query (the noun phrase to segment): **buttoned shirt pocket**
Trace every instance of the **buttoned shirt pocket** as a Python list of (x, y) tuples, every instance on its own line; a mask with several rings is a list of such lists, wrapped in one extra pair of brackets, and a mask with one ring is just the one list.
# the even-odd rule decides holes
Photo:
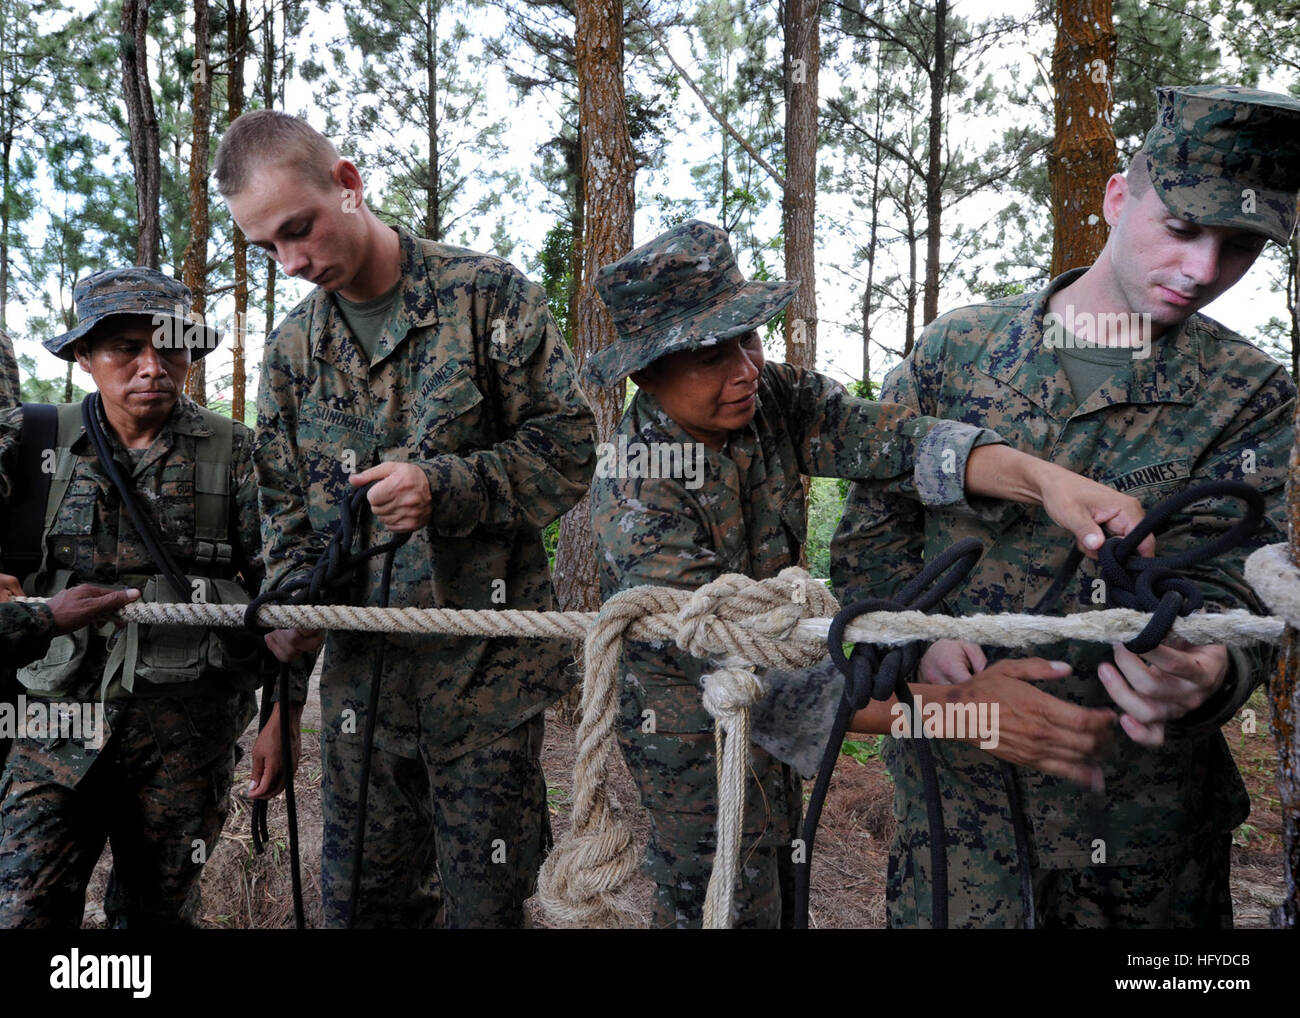
[(462, 368), (455, 371), (448, 380), (434, 388), (420, 402), (420, 415), (412, 437), (421, 459), (443, 454), (457, 454), (469, 449), (483, 447), (485, 433), (482, 412), (484, 397), (468, 372)]
[(298, 450), (306, 483), (307, 510), (313, 529), (319, 533), (331, 532), (339, 518), (339, 504), (353, 492), (347, 477), (370, 467), (374, 448), (374, 426), (372, 421), (336, 409), (312, 399), (303, 399), (298, 423)]

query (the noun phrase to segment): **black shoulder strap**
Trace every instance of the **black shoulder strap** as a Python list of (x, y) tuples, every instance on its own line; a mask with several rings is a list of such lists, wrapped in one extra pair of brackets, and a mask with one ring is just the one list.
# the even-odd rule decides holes
[(22, 403), (22, 430), (16, 473), (11, 479), (12, 493), (5, 513), (6, 521), (3, 542), (3, 563), (4, 571), (21, 579), (38, 570), (43, 558), (42, 536), (49, 490), (53, 473), (57, 431), (57, 408), (54, 404)]

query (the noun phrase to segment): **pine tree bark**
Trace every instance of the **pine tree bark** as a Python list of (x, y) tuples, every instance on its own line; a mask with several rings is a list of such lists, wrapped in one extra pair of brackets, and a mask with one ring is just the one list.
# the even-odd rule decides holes
[[(947, 90), (948, 63), (947, 40), (947, 0), (937, 0), (934, 13), (933, 56), (929, 69), (930, 101), (925, 189), (926, 195), (926, 249), (922, 307), (922, 325), (929, 324), (938, 314), (941, 243), (942, 183), (944, 168), (942, 149), (944, 126), (944, 101)], [(908, 338), (910, 344), (912, 333), (909, 327)]]
[[(232, 382), (231, 415), (234, 420), (243, 422), (246, 414), (246, 366), (247, 318), (249, 294), (247, 259), (248, 246), (246, 238), (232, 218), (232, 237), (234, 276), (234, 327), (230, 340), (232, 344)], [(228, 124), (243, 112), (244, 98), (244, 70), (249, 40), (249, 29), (247, 0), (226, 0), (226, 17), (228, 64), (227, 92)]]
[(1106, 181), (1117, 168), (1117, 149), (1111, 121), (1113, 101), (1111, 79), (1114, 69), (1117, 40), (1112, 21), (1112, 0), (1058, 0), (1056, 7), (1057, 34), (1052, 63), (1052, 76), (1055, 95), (1055, 138), (1048, 159), (1054, 229), (1053, 253), (1050, 271), (1053, 278), (1071, 268), (1091, 265), (1105, 245), (1108, 229), (1101, 210)]
[[(1283, 868), (1286, 881), (1286, 895), (1271, 916), (1273, 927), (1293, 929), (1300, 925), (1300, 631), (1288, 625), (1277, 672), (1269, 686), (1271, 722), (1278, 759), (1277, 781), (1282, 818)], [(1290, 459), (1290, 482), (1287, 488), (1290, 554), (1292, 562), (1300, 562), (1300, 466), (1300, 442), (1298, 438)], [(1288, 251), (1287, 302), (1291, 320), (1292, 360), (1294, 373), (1300, 342), (1300, 321), (1297, 317), (1297, 270), (1300, 265), (1300, 240), (1293, 236)]]
[[(592, 354), (615, 341), (615, 325), (594, 287), (597, 270), (632, 249), (635, 163), (628, 129), (623, 73), (623, 0), (578, 0), (576, 12), (576, 48), (579, 88), (579, 127), (584, 204), (583, 269), (573, 327), (573, 349), (580, 368)], [(562, 519), (554, 578), (562, 610), (597, 610), (601, 601), (591, 526), (589, 495)], [(622, 414), (625, 385), (601, 389), (583, 386), (596, 415), (597, 441), (608, 441)]]
[[(192, 296), (191, 314), (200, 321), (206, 312), (207, 253), (210, 224), (208, 197), (208, 177), (211, 106), (211, 79), (209, 53), (210, 18), (208, 0), (194, 0), (194, 59), (192, 69), (192, 125), (188, 183), (190, 227), (182, 265), (182, 280), (190, 288)], [(192, 362), (186, 381), (186, 393), (201, 405), (206, 405), (205, 359)]]
[(819, 6), (818, 0), (784, 0), (784, 43), (786, 168), (783, 207), (786, 279), (799, 280), (800, 286), (785, 315), (786, 362), (811, 370), (815, 368), (817, 319), (814, 240), (818, 120)]
[(127, 109), (131, 156), (133, 161), (137, 206), (137, 265), (159, 269), (161, 240), (159, 128), (153, 101), (148, 69), (147, 40), (150, 0), (123, 0), (121, 52), (124, 98)]
[[(276, 86), (277, 48), (274, 17), (276, 6), (268, 1), (264, 7), (263, 34), (262, 75), (261, 79), (263, 107), (267, 109), (276, 109), (278, 95), (282, 94), (283, 84), (281, 80), (279, 93)], [(272, 258), (266, 258), (265, 307), (265, 336), (269, 339), (276, 323), (276, 298), (277, 264)], [(284, 63), (282, 57), (279, 64), (283, 72)]]

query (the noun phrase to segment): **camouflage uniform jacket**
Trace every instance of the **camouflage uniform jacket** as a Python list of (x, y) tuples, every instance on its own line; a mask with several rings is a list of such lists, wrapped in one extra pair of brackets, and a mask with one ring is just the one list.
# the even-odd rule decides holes
[(52, 612), (45, 605), (16, 602), (0, 603), (0, 642), (6, 665), (20, 667), (44, 656), (48, 650), (50, 640), (54, 633), (54, 621)]
[[(1280, 365), (1219, 323), (1199, 314), (1153, 341), (1150, 352), (1077, 404), (1054, 350), (1042, 340), (1048, 295), (1081, 273), (1075, 269), (1038, 292), (955, 310), (928, 326), (913, 352), (887, 379), (881, 394), (920, 411), (994, 428), (1014, 446), (1138, 497), (1146, 508), (1189, 485), (1211, 479), (1244, 479), (1264, 493), (1270, 512), (1253, 545), (1279, 541), (1285, 533), (1282, 497), (1293, 436), (1294, 388)], [(1231, 669), (1222, 689), (1198, 710), (1166, 728), (1166, 743), (1156, 750), (1137, 745), (1119, 730), (1104, 762), (1106, 831), (1101, 832), (1090, 794), (1067, 782), (1024, 767), (1017, 771), (1039, 868), (1090, 866), (1097, 838), (1105, 834), (1107, 864), (1139, 865), (1188, 839), (1233, 829), (1248, 813), (1248, 799), (1218, 726), (1232, 716), (1266, 674), (1271, 655), (1257, 647), (1231, 653)], [(876, 483), (854, 485), (831, 550), (832, 578), (840, 597), (888, 596), (927, 559), (965, 536), (976, 536), (987, 549), (962, 590), (947, 606), (954, 614), (1026, 612), (1043, 597), (1074, 543), (1036, 507), (1007, 505), (1000, 520), (986, 521), (921, 510)], [(978, 837), (994, 858), (1016, 858), (996, 759), (964, 743), (934, 742), (951, 839)], [(1071, 662), (1073, 674), (1041, 687), (1073, 703), (1111, 705), (1096, 675), (1097, 665), (1111, 656), (1105, 644), (1060, 643), (1035, 649), (1035, 656)], [(1157, 554), (1172, 554), (1196, 545), (1227, 528), (1241, 512), (1239, 503), (1224, 500), (1182, 515), (1157, 538)], [(1264, 610), (1240, 575), (1245, 552), (1239, 549), (1192, 571), (1209, 605)], [(887, 740), (902, 841), (927, 831), (922, 783), (900, 740)], [(1062, 614), (1097, 609), (1096, 564), (1087, 559), (1053, 610)]]
[[(1000, 441), (992, 432), (919, 416), (898, 405), (860, 400), (828, 377), (781, 363), (766, 363), (761, 376), (755, 415), (750, 424), (732, 435), (723, 453), (704, 448), (702, 481), (697, 488), (680, 478), (598, 477), (593, 483), (592, 511), (603, 598), (639, 584), (695, 589), (730, 571), (763, 580), (798, 562), (806, 531), (806, 510), (801, 475), (875, 479), (897, 495), (960, 511), (986, 513), (992, 504), (984, 499), (965, 500), (962, 484), (967, 456), (973, 447)], [(698, 684), (707, 663), (663, 645), (628, 641), (624, 663), (636, 682)], [(697, 445), (647, 391), (637, 392), (611, 443), (676, 443), (689, 450)]]
[[(400, 230), (402, 271), (397, 302), (368, 365), (330, 293), (318, 288), (291, 312), (267, 341), (260, 384), (255, 462), (265, 512), (263, 534), (270, 587), (316, 562), (339, 518), (338, 504), (352, 492), (346, 477), (384, 460), (414, 461), (424, 469), (432, 492), (432, 519), (396, 553), (390, 605), (415, 607), (550, 609), (554, 599), (540, 530), (582, 498), (591, 472), (594, 417), (576, 381), (574, 362), (548, 311), (544, 292), (502, 259), (423, 240)], [(573, 652), (566, 642), (480, 637), (390, 635), (374, 744), (387, 751), (414, 757), (421, 746), (436, 759), (451, 759), (511, 729), (558, 698), (574, 681), (561, 667)], [(372, 637), (338, 632), (329, 635), (321, 690), (325, 738), (336, 737), (348, 709), (360, 728), (368, 695)], [(359, 571), (351, 592), (354, 604), (378, 604), (382, 560), (375, 558)], [(358, 538), (366, 546), (390, 537), (365, 512)]]
[[(71, 447), (75, 460), (68, 488), (46, 536), (46, 568), (37, 574), (32, 595), (52, 596), (56, 584), (96, 583), (107, 586), (137, 585), (159, 571), (121, 506), (120, 496), (98, 461), (89, 437), (81, 430)], [(194, 508), (196, 476), (195, 439), (213, 434), (193, 401), (182, 395), (156, 438), (136, 463), (101, 417), (105, 434), (125, 474), (130, 477), (181, 569), (193, 575), (209, 571), (191, 566), (195, 555)], [(250, 698), (247, 676), (221, 670), (197, 682), (157, 686), (137, 679), (133, 695), (126, 693), (116, 681), (105, 693), (105, 717), (110, 730), (131, 695), (145, 705), (145, 712), (169, 719), (154, 731), (165, 751), (174, 743), (194, 762), (228, 748), (240, 731), (227, 732)], [(251, 455), (252, 437), (248, 429), (235, 421), (228, 487), (233, 501), (230, 529), (253, 573), (246, 581), (253, 590), (261, 580), (258, 501)], [(102, 672), (111, 646), (112, 623), (90, 631), (90, 643), (77, 675), (60, 701), (87, 703), (100, 700)], [(0, 498), (8, 499), (22, 431), (21, 407), (0, 412)], [(74, 740), (53, 740), (47, 749), (56, 771), (74, 785), (93, 762), (96, 753)], [(193, 702), (177, 716), (178, 697)]]

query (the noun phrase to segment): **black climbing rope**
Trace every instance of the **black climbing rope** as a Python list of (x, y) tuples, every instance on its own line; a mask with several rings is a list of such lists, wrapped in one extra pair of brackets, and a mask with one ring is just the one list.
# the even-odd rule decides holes
[[(409, 532), (396, 535), (391, 540), (360, 551), (353, 551), (361, 514), (369, 505), (366, 496), (375, 481), (351, 493), (340, 505), (340, 521), (310, 573), (267, 590), (251, 601), (245, 613), (245, 624), (258, 633), (268, 631), (256, 621), (259, 609), (266, 604), (318, 605), (332, 603), (346, 603), (357, 567), (373, 557), (383, 555), (380, 607), (388, 607), (395, 552), (410, 538)], [(289, 837), (289, 851), (296, 928), (305, 929), (302, 895), (288, 702), (290, 666), (282, 662), (274, 686), (269, 678), (263, 689), (260, 726), (264, 728), (270, 716), (273, 687), (279, 702), (286, 706), (280, 710), (279, 723)], [(361, 780), (353, 856), (348, 928), (354, 925), (358, 906), (370, 764), (386, 638), (381, 632), (377, 638), (364, 738)], [(268, 838), (266, 800), (256, 800), (253, 809), (253, 834), (255, 849), (260, 853)]]
[[(1105, 586), (1107, 607), (1128, 607), (1153, 614), (1141, 633), (1123, 645), (1136, 654), (1149, 652), (1166, 639), (1176, 618), (1200, 609), (1204, 597), (1194, 581), (1178, 575), (1178, 571), (1204, 562), (1248, 540), (1264, 517), (1264, 499), (1254, 487), (1239, 481), (1213, 481), (1191, 487), (1160, 502), (1127, 536), (1108, 538), (1097, 555)], [(896, 599), (867, 599), (848, 605), (833, 618), (828, 635), (829, 654), (846, 677), (844, 690), (808, 805), (801, 834), (804, 856), (796, 877), (795, 928), (807, 928), (811, 863), (814, 839), (832, 773), (853, 714), (872, 700), (885, 701), (896, 694), (900, 702), (912, 701), (905, 677), (915, 668), (919, 654), (918, 642), (887, 651), (865, 644), (856, 645), (846, 658), (841, 636), (853, 618), (874, 611), (929, 610), (968, 576), (983, 548), (971, 537), (947, 549), (901, 590)], [(1142, 558), (1136, 549), (1148, 535), (1158, 535), (1170, 527), (1176, 514), (1195, 503), (1210, 498), (1235, 498), (1245, 502), (1246, 514), (1222, 534), (1200, 546), (1175, 555)], [(947, 928), (947, 846), (936, 767), (925, 738), (914, 740), (925, 790), (932, 876), (932, 927)], [(1025, 925), (1033, 929), (1035, 913), (1027, 829), (1014, 768), (999, 760), (1015, 831)], [(1075, 547), (1055, 577), (1048, 591), (1031, 612), (1044, 614), (1060, 596), (1076, 572), (1084, 554)]]
[[(843, 650), (843, 635), (849, 623), (860, 615), (876, 611), (930, 610), (962, 582), (982, 554), (982, 545), (971, 537), (954, 545), (924, 567), (918, 575), (898, 592), (897, 599), (863, 599), (843, 608), (832, 620), (827, 639), (831, 657), (845, 676), (844, 689), (828, 743), (822, 757), (801, 832), (803, 859), (796, 872), (795, 929), (807, 929), (813, 846), (830, 779), (853, 714), (872, 700), (887, 700), (896, 693), (901, 703), (912, 700), (904, 676), (915, 668), (919, 655), (919, 641), (883, 652), (870, 644), (856, 644), (847, 658)], [(936, 767), (924, 739), (917, 740), (931, 830), (931, 859), (935, 910), (946, 926), (947, 896), (947, 866)]]
[[(1248, 540), (1263, 520), (1265, 509), (1263, 496), (1253, 487), (1240, 481), (1213, 481), (1190, 487), (1159, 502), (1127, 536), (1108, 539), (1097, 554), (1107, 608), (1124, 607), (1151, 613), (1152, 617), (1137, 636), (1123, 643), (1134, 654), (1148, 653), (1165, 641), (1176, 619), (1203, 607), (1203, 593), (1193, 580), (1179, 576), (1177, 571), (1201, 564)], [(1157, 536), (1168, 530), (1177, 514), (1196, 502), (1211, 498), (1236, 498), (1245, 504), (1245, 514), (1231, 527), (1209, 542), (1178, 554), (1143, 558), (1136, 550), (1149, 534)], [(1000, 761), (1016, 832), (1022, 878), (1030, 872), (1025, 822), (1014, 768), (1005, 761)], [(1031, 611), (1035, 614), (1047, 614), (1076, 572), (1084, 555), (1075, 547), (1060, 570), (1048, 592)], [(1088, 805), (1089, 824), (1103, 844), (1110, 844), (1110, 819), (1103, 794), (1091, 792)], [(1117, 926), (1113, 883), (1109, 868), (1102, 865), (1098, 879), (1101, 886), (1100, 908), (1104, 929)], [(1035, 912), (1031, 881), (1025, 902), (1026, 928), (1033, 928)]]

